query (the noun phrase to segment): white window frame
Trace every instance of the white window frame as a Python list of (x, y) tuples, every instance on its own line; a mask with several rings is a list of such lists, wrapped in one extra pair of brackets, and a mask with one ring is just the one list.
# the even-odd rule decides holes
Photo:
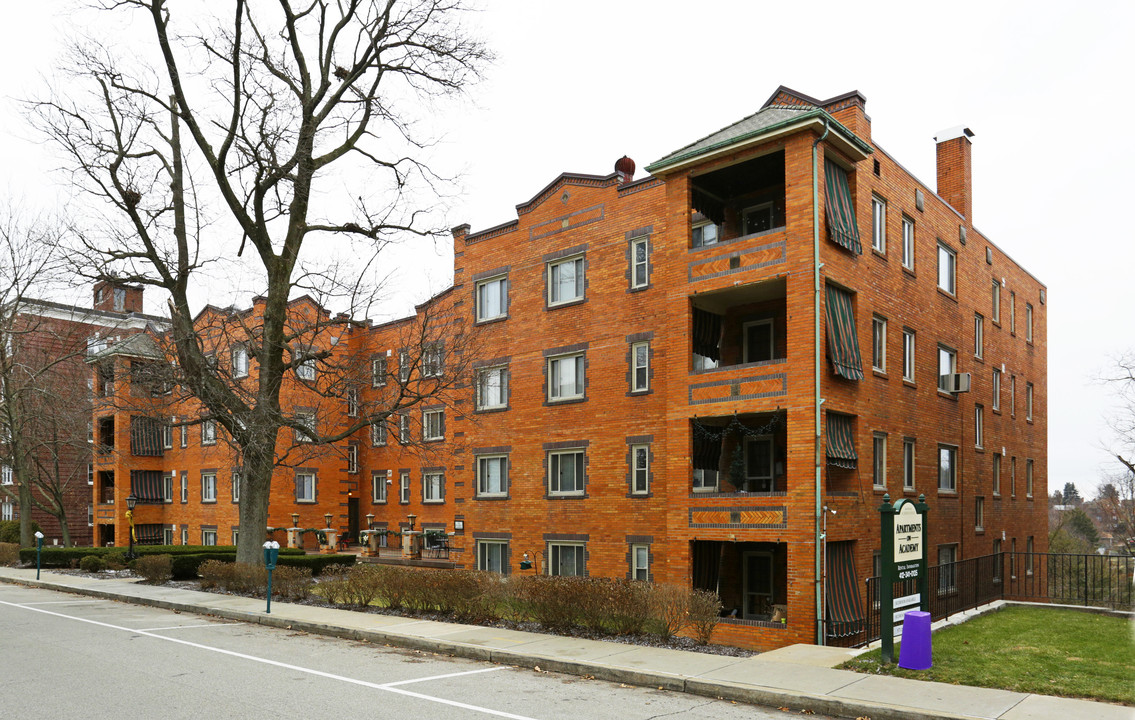
[[(718, 470), (704, 470), (695, 468), (692, 472), (692, 492), (698, 493), (719, 492), (720, 474)], [(712, 484), (707, 484), (707, 474), (712, 473)]]
[(188, 527), (182, 527), (180, 533), (181, 543), (182, 547), (188, 545)]
[(974, 320), (974, 356), (979, 359), (983, 358), (984, 346), (984, 317), (979, 313), (975, 313)]
[(309, 471), (300, 471), (295, 474), (296, 484), (295, 491), (296, 495), (295, 501), (298, 503), (306, 503), (308, 504), (316, 502), (316, 473)]
[(202, 546), (217, 546), (217, 529), (206, 529), (202, 528)]
[(903, 329), (903, 380), (913, 383), (915, 382), (916, 334), (914, 330)]
[(650, 342), (643, 341), (632, 343), (631, 348), (631, 392), (646, 392), (650, 390)]
[[(581, 496), (585, 494), (586, 482), (586, 451), (582, 448), (547, 451), (547, 463), (548, 471), (546, 487), (550, 496)], [(563, 490), (561, 484), (558, 471), (562, 467), (565, 457), (573, 457), (572, 490)]]
[[(580, 254), (547, 263), (547, 299), (549, 307), (553, 307), (576, 302), (584, 299), (586, 294), (586, 266), (584, 254)], [(561, 268), (571, 264), (575, 273), (572, 290), (574, 294), (570, 296), (562, 296), (561, 287), (564, 283), (558, 279), (562, 272)]]
[(991, 292), (991, 306), (992, 314), (991, 319), (993, 323), (1000, 323), (1000, 315), (1001, 293), (1002, 286), (999, 280), (993, 278)]
[(113, 309), (117, 312), (124, 312), (125, 310), (126, 291), (124, 288), (116, 287), (113, 290)]
[(316, 379), (316, 365), (314, 359), (307, 359), (297, 365), (295, 369), (296, 377), (301, 380), (311, 382)]
[[(508, 404), (508, 366), (501, 366), (478, 369), (477, 374), (476, 401), (478, 410), (486, 410), (506, 408)], [(495, 388), (495, 393), (489, 392)], [(496, 397), (492, 399), (494, 393)]]
[(238, 346), (231, 349), (230, 359), (233, 379), (239, 379), (247, 377), (249, 373), (248, 351), (246, 347)]
[(400, 485), (399, 489), (400, 493), (399, 500), (400, 504), (409, 504), (411, 495), (411, 477), (409, 471), (402, 471), (399, 475), (399, 479)]
[(95, 467), (93, 463), (87, 463), (87, 486), (94, 486), (95, 472)]
[(1010, 331), (1014, 336), (1016, 331), (1015, 324), (1016, 326), (1015, 318), (1016, 320), (1015, 307), (1015, 291), (1010, 291)]
[(1010, 379), (1010, 412), (1012, 417), (1015, 417), (1015, 400), (1016, 376), (1011, 374)]
[[(296, 413), (295, 418), (296, 423), (306, 428), (314, 435), (316, 426), (316, 417), (314, 413), (310, 412)], [(296, 443), (310, 443), (314, 440), (308, 435), (297, 428), (294, 431), (294, 439)]]
[(359, 413), (359, 393), (358, 388), (352, 387), (346, 388), (346, 408), (348, 417), (357, 417)]
[[(546, 574), (550, 576), (586, 576), (586, 543), (570, 542), (549, 542), (548, 547), (548, 560), (546, 564)], [(564, 555), (569, 549), (572, 556), (572, 569), (576, 571), (568, 574), (563, 573)]]
[[(634, 237), (630, 242), (631, 284), (631, 289), (638, 289), (647, 287), (650, 281), (649, 272), (649, 236)], [(640, 260), (638, 250), (641, 246), (643, 255)]]
[(980, 404), (975, 404), (974, 411), (974, 426), (975, 448), (980, 449), (984, 449), (984, 406)]
[(902, 219), (902, 254), (901, 263), (904, 268), (913, 271), (915, 268), (915, 224), (912, 219), (904, 215)]
[(188, 479), (188, 474), (184, 472), (180, 475), (180, 503), (187, 503), (189, 498)]
[(386, 471), (374, 471), (372, 474), (372, 503), (379, 504), (387, 504), (387, 476)]
[(1026, 498), (1033, 498), (1034, 466), (1034, 460), (1030, 458), (1026, 458)]
[(173, 503), (173, 475), (165, 472), (162, 477), (162, 498), (164, 503)]
[(980, 496), (975, 496), (974, 515), (975, 531), (981, 532), (984, 531), (984, 497)]
[(173, 445), (173, 429), (171, 423), (176, 421), (176, 418), (171, 418), (169, 423), (163, 423), (161, 426), (161, 431), (162, 445), (163, 449), (168, 450), (172, 449)]
[(412, 372), (412, 360), (409, 352), (405, 350), (399, 350), (399, 380), (402, 384), (408, 382)]
[(443, 472), (424, 472), (422, 481), (423, 485), (423, 489), (422, 504), (440, 504), (445, 502), (445, 477)]
[[(549, 402), (560, 402), (580, 399), (585, 397), (586, 389), (585, 379), (586, 367), (585, 353), (579, 352), (547, 358), (548, 385), (547, 396)], [(574, 380), (570, 395), (565, 393), (565, 385), (560, 378), (560, 368), (571, 361)]]
[(87, 522), (88, 527), (94, 527), (94, 505), (89, 503), (88, 505)]
[[(694, 248), (708, 247), (717, 244), (720, 240), (720, 229), (718, 225), (710, 221), (706, 221), (693, 224), (691, 228), (691, 247)], [(712, 237), (707, 241), (705, 238), (706, 233), (704, 229), (708, 227), (713, 228)], [(701, 238), (697, 239), (699, 229)]]
[(441, 342), (430, 342), (425, 344), (422, 350), (422, 365), (421, 374), (423, 378), (428, 377), (439, 377), (443, 375), (444, 369), (444, 348)]
[(1001, 491), (1002, 454), (998, 453), (994, 453), (992, 461), (992, 493), (994, 497), (1000, 497)]
[(358, 445), (354, 443), (350, 443), (346, 447), (347, 473), (350, 474), (357, 474), (359, 470), (359, 464), (358, 460), (359, 456), (359, 449)]
[[(938, 345), (938, 389), (940, 392), (949, 393), (950, 391), (944, 378), (957, 373), (957, 351), (942, 345)], [(949, 373), (943, 373), (943, 369), (947, 369)], [(944, 361), (947, 367), (943, 367)]]
[(1033, 383), (1027, 381), (1026, 386), (1026, 420), (1030, 422), (1033, 421), (1034, 389)]
[(444, 409), (429, 409), (422, 412), (422, 438), (423, 442), (440, 441), (445, 439), (444, 430)]
[(0, 465), (0, 485), (14, 485), (13, 470), (11, 466), (7, 464)]
[(1026, 540), (1025, 561), (1026, 575), (1031, 576), (1034, 572), (1034, 536), (1028, 536)]
[(877, 252), (884, 255), (886, 254), (886, 209), (887, 203), (882, 197), (872, 194), (872, 249)]
[[(505, 454), (496, 454), (492, 455), (477, 455), (475, 468), (476, 478), (476, 496), (480, 498), (495, 497), (506, 497), (509, 491), (508, 486), (508, 472), (509, 456)], [(497, 465), (497, 488), (492, 490), (490, 483), (493, 478), (490, 469), (493, 465)]]
[(631, 446), (631, 495), (647, 495), (650, 491), (650, 456), (651, 446), (647, 444), (637, 444)]
[(509, 541), (501, 539), (484, 539), (476, 541), (476, 570), (484, 572), (495, 572), (501, 574), (507, 574), (507, 560)]
[(1025, 304), (1026, 324), (1026, 341), (1031, 343), (1033, 340), (1033, 318), (1034, 316), (1033, 307), (1030, 302)]
[(180, 426), (180, 431), (179, 446), (182, 448), (188, 448), (188, 426), (184, 424)]
[(741, 341), (743, 358), (742, 359), (743, 363), (760, 362), (755, 357), (751, 356), (748, 338), (750, 328), (761, 326), (769, 326), (768, 338), (767, 357), (768, 360), (775, 359), (776, 355), (775, 324), (773, 318), (766, 318), (760, 320), (752, 321), (743, 323)]
[(232, 502), (236, 503), (240, 503), (240, 490), (241, 474), (238, 470), (231, 473), (231, 480)]
[(215, 472), (201, 473), (201, 503), (217, 503), (217, 477)]
[(371, 358), (371, 371), (372, 387), (381, 387), (386, 385), (387, 367), (388, 358), (384, 355)]
[(872, 369), (885, 374), (887, 365), (886, 355), (887, 319), (878, 315), (873, 315), (872, 322)]
[(216, 433), (216, 425), (215, 420), (210, 419), (201, 421), (201, 446), (211, 446), (215, 445), (217, 440)]
[(1000, 368), (994, 368), (992, 378), (992, 410), (996, 412), (1000, 411), (1001, 379), (1002, 374)]
[(631, 579), (639, 581), (649, 581), (650, 577), (650, 544), (635, 543), (630, 546), (631, 566)]
[(938, 244), (938, 278), (937, 280), (938, 288), (952, 295), (956, 296), (956, 254), (952, 249), (941, 243)]
[(371, 424), (371, 444), (375, 447), (385, 446), (387, 443), (387, 429), (384, 419)]
[(411, 443), (411, 428), (410, 417), (408, 413), (399, 414), (399, 433), (398, 438), (400, 444), (405, 445)]
[[(476, 303), (476, 322), (482, 322), (507, 317), (508, 307), (508, 275), (500, 275), (477, 282), (475, 299)], [(489, 314), (492, 306), (489, 300), (495, 296), (497, 305), (496, 312)]]
[(885, 489), (887, 485), (887, 434), (882, 432), (875, 432), (873, 435), (873, 456), (872, 475), (874, 488), (879, 489)]
[[(958, 450), (956, 446), (939, 444), (938, 449), (938, 491), (943, 492), (957, 492), (957, 462)], [(948, 463), (944, 462), (948, 458)]]
[(912, 438), (904, 438), (903, 443), (903, 489), (913, 491), (915, 487), (916, 457), (916, 441)]
[(15, 516), (14, 503), (7, 501), (0, 502), (0, 520), (5, 521), (10, 521), (16, 519)]

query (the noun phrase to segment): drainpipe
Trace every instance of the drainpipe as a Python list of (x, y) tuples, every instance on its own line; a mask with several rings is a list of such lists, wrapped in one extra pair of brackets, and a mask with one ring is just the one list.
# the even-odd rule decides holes
[(829, 134), (829, 122), (826, 117), (824, 133), (813, 142), (811, 153), (812, 175), (814, 305), (814, 406), (815, 410), (814, 425), (815, 431), (814, 448), (814, 566), (816, 615), (817, 621), (816, 644), (823, 645), (825, 640), (825, 612), (821, 571), (821, 526), (822, 506), (821, 423), (820, 370), (821, 366), (820, 345), (820, 274), (821, 266), (819, 257), (820, 239), (819, 232), (817, 156), (816, 148)]

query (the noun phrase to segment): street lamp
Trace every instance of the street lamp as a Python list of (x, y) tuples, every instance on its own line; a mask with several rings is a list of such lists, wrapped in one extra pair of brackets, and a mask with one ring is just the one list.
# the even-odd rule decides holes
[(368, 530), (373, 529), (373, 520), (375, 516), (373, 513), (369, 513), (364, 517), (366, 517)]
[(330, 529), (332, 518), (332, 513), (328, 512), (324, 516), (326, 523), (325, 527)]
[(129, 549), (126, 557), (127, 561), (131, 561), (135, 559), (134, 546), (134, 528), (133, 511), (137, 503), (137, 499), (132, 492), (125, 499), (127, 510), (126, 516), (129, 526)]
[(293, 522), (293, 527), (298, 527), (299, 513), (295, 512), (291, 513), (291, 515)]

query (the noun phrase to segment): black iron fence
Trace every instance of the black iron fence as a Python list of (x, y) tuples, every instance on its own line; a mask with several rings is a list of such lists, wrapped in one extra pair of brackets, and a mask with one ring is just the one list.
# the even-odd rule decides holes
[[(928, 567), (929, 611), (934, 621), (1001, 599), (1033, 601), (1128, 610), (1135, 608), (1135, 557), (1041, 553), (999, 553)], [(858, 632), (840, 637), (828, 635), (826, 644), (843, 647), (857, 647), (879, 639), (881, 627), (879, 593), (879, 576), (866, 579), (865, 597), (866, 603), (864, 624)], [(895, 582), (894, 598), (915, 594), (919, 591), (915, 579)]]

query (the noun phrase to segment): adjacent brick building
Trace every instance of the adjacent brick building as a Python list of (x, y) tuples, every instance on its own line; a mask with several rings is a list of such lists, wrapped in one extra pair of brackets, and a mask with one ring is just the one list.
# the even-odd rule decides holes
[[(970, 130), (961, 128), (937, 136), (937, 188), (922, 185), (873, 141), (863, 96), (855, 91), (823, 102), (781, 87), (757, 113), (654, 162), (641, 180), (627, 157), (607, 176), (564, 173), (518, 207), (516, 219), (486, 230), (454, 229), (454, 286), (402, 322), (354, 325), (341, 351), (367, 360), (368, 378), (329, 411), (327, 422), (346, 422), (359, 407), (381, 406), (389, 378), (413, 381), (460, 367), (469, 370), (459, 397), (419, 407), (324, 453), (319, 463), (279, 470), (270, 508), (270, 524), (289, 525), (291, 512), (302, 513), (301, 527), (331, 511), (335, 525), (353, 533), (372, 513), (376, 527), (404, 527), (412, 513), (421, 527), (453, 531), (455, 564), (509, 573), (540, 572), (642, 578), (716, 590), (730, 613), (715, 639), (762, 649), (819, 639), (832, 602), (863, 608), (863, 578), (871, 575), (879, 546), (877, 508), (883, 498), (927, 496), (931, 564), (1007, 551), (1046, 550), (1046, 288), (973, 226)], [(172, 477), (167, 503), (140, 509), (137, 517), (179, 542), (229, 541), (238, 512), (229, 487), (236, 460), (211, 458), (192, 435), (151, 463), (117, 452), (116, 474), (145, 467)], [(459, 364), (444, 342), (420, 350), (420, 362), (402, 361), (408, 334), (440, 303), (462, 312), (470, 349)], [(125, 541), (121, 507), (98, 506), (99, 539)], [(200, 497), (211, 473), (215, 502)]]

